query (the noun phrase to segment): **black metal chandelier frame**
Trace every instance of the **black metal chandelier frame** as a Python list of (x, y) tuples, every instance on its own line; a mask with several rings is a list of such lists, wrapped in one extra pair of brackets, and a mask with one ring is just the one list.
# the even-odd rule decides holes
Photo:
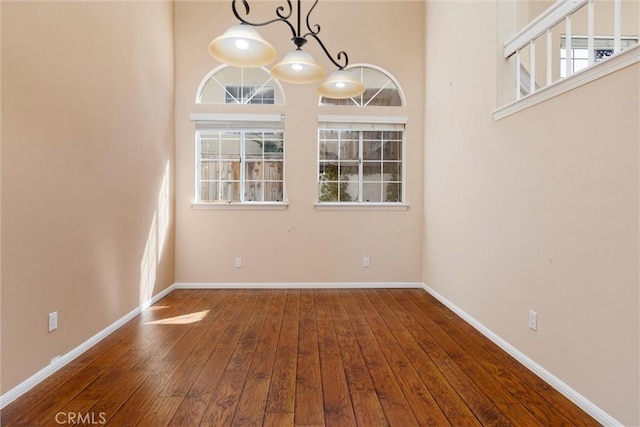
[(301, 29), (301, 0), (297, 0), (297, 22), (295, 27), (289, 21), (293, 14), (293, 6), (291, 0), (287, 0), (288, 12), (285, 13), (285, 6), (278, 6), (275, 12), (278, 17), (264, 22), (250, 22), (241, 15), (238, 10), (238, 2), (243, 4), (246, 17), (250, 14), (250, 7), (247, 0), (232, 0), (232, 7), (233, 13), (238, 20), (243, 24), (256, 27), (266, 26), (275, 22), (282, 22), (286, 24), (292, 32), (293, 36), (291, 40), (299, 51), (308, 42), (307, 38), (310, 37), (316, 40), (331, 62), (341, 71), (348, 66), (349, 59), (346, 51), (339, 51), (334, 60), (334, 58), (321, 40), (318, 35), (321, 30), (320, 26), (316, 24), (312, 26), (309, 21), (310, 15), (316, 6), (319, 0), (315, 0), (313, 4), (308, 11), (305, 19), (308, 32), (303, 35)]

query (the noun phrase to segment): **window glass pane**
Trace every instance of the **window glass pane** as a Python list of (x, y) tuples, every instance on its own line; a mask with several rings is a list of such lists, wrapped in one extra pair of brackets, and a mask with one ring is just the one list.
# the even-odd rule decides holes
[(220, 153), (223, 158), (240, 158), (240, 134), (229, 133), (225, 133), (221, 135), (220, 148)]
[(319, 105), (326, 106), (330, 105), (337, 106), (360, 106), (359, 101), (360, 97), (355, 98), (339, 99), (334, 99), (330, 98), (322, 97)]
[(385, 141), (383, 146), (384, 150), (383, 155), (385, 160), (401, 160), (402, 148), (401, 141)]
[(401, 181), (401, 162), (383, 162), (383, 181)]
[(338, 201), (339, 191), (339, 182), (321, 182), (319, 185), (319, 200), (323, 202), (333, 202)]
[(218, 179), (218, 161), (204, 161), (201, 163), (200, 180), (214, 180)]
[(264, 143), (264, 147), (265, 157), (268, 156), (272, 158), (282, 158), (282, 154), (284, 150), (283, 134), (279, 133), (265, 133), (264, 136), (265, 140)]
[(235, 201), (240, 201), (240, 181), (234, 181), (230, 182), (228, 181), (224, 181), (220, 183), (220, 192), (218, 200)]
[(383, 201), (382, 196), (382, 183), (368, 183), (364, 182), (362, 188), (363, 186), (363, 195), (362, 200), (365, 202), (370, 202), (374, 203)]
[(274, 181), (283, 181), (283, 173), (282, 162), (272, 161), (268, 161), (263, 163), (264, 170), (263, 171), (263, 175), (265, 180)]
[(595, 54), (595, 58), (596, 62), (597, 62), (608, 57), (613, 55), (613, 49), (597, 49)]
[(219, 200), (218, 197), (218, 182), (201, 182), (200, 187), (201, 191), (200, 192), (200, 200), (205, 202), (210, 201), (215, 201)]
[(320, 140), (324, 141), (331, 140), (336, 141), (341, 138), (340, 137), (340, 131), (334, 130), (320, 130), (319, 132), (319, 136)]
[(359, 142), (356, 138), (356, 140), (346, 140), (340, 141), (340, 160), (358, 160), (358, 148)]
[(320, 141), (320, 151), (319, 156), (320, 160), (338, 160), (338, 141)]
[(340, 162), (340, 181), (353, 181), (357, 182), (358, 178), (358, 170), (359, 166), (357, 162)]
[(264, 201), (268, 201), (275, 202), (282, 201), (284, 200), (283, 193), (283, 182), (264, 182)]
[(402, 131), (384, 131), (382, 136), (384, 140), (401, 141), (402, 139)]
[(574, 58), (588, 59), (588, 49), (575, 49), (573, 50), (574, 54)]
[[(380, 160), (382, 157), (381, 148), (383, 143), (379, 140), (363, 140), (363, 151), (362, 156), (363, 160)], [(376, 133), (374, 132), (365, 132), (368, 133)]]
[(236, 103), (238, 104), (242, 102), (242, 86), (231, 86), (227, 85), (224, 89), (225, 89), (225, 104), (231, 104)]
[(588, 60), (586, 59), (578, 59), (574, 60), (574, 66), (573, 71), (576, 72), (581, 70), (587, 67), (588, 65)]
[(320, 164), (319, 179), (322, 181), (338, 181), (338, 162), (321, 162)]
[(400, 95), (396, 85), (387, 75), (376, 69), (364, 67), (362, 71), (363, 78), (363, 82), (367, 88), (362, 96), (363, 100), (363, 105), (368, 106), (402, 106)]
[(261, 180), (263, 177), (262, 173), (263, 169), (263, 161), (245, 161), (245, 180)]
[(215, 158), (219, 154), (220, 144), (218, 138), (214, 139), (201, 139), (201, 152), (202, 158)]
[(249, 156), (252, 155), (262, 159), (263, 145), (264, 145), (262, 135), (263, 134), (247, 133), (245, 139), (245, 156)]
[(339, 183), (339, 201), (344, 202), (349, 202), (357, 200), (357, 187), (352, 186), (345, 183)]
[(245, 201), (253, 202), (256, 201), (263, 201), (262, 188), (262, 181), (245, 181)]
[(363, 182), (370, 181), (378, 181), (378, 182), (382, 180), (381, 167), (381, 162), (363, 162)]
[(384, 202), (401, 202), (401, 183), (383, 183), (384, 191)]
[(240, 162), (236, 161), (221, 161), (219, 165), (220, 169), (220, 180), (229, 180), (240, 181)]

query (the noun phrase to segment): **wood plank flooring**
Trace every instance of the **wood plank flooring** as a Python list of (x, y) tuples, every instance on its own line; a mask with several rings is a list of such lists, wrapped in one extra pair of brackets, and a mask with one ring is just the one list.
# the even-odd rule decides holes
[(296, 290), (263, 290), (176, 290), (0, 412), (1, 426), (109, 425), (114, 426), (401, 426), (590, 426), (599, 424), (421, 289)]

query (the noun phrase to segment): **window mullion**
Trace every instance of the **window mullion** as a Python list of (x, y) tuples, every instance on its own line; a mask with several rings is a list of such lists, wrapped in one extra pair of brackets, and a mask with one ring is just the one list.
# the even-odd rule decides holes
[(265, 201), (265, 197), (266, 181), (265, 176), (266, 172), (265, 151), (266, 140), (264, 131), (263, 133), (262, 131), (262, 148), (261, 159), (262, 163), (261, 170), (261, 179), (260, 183), (261, 187), (261, 197), (262, 195), (261, 201)]
[(217, 169), (216, 173), (217, 183), (217, 195), (216, 200), (220, 201), (222, 196), (223, 191), (222, 170), (222, 144), (223, 132), (217, 132), (218, 140), (218, 149), (216, 163), (217, 161)]
[(240, 178), (239, 176), (240, 182), (240, 202), (244, 203), (245, 201), (245, 142), (245, 131), (241, 131), (240, 134)]
[(201, 136), (201, 132), (197, 130), (196, 135), (196, 147), (198, 155), (196, 162), (196, 186), (195, 191), (197, 201), (201, 201), (202, 191), (202, 180), (201, 176), (202, 164), (202, 159)]
[(359, 149), (358, 158), (359, 156), (358, 184), (359, 188), (358, 193), (358, 202), (362, 204), (363, 184), (363, 131), (359, 131), (359, 142), (358, 147), (359, 145), (358, 151)]

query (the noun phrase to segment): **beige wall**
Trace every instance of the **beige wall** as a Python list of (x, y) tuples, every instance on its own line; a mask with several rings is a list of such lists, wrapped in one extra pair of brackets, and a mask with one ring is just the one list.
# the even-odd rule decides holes
[[(625, 425), (639, 425), (639, 244), (639, 103), (638, 64), (495, 123), (489, 113), (497, 106), (496, 59), (497, 37), (496, 2), (428, 2), (426, 18), (426, 109), (424, 281), (561, 380)], [(452, 55), (450, 45), (463, 45), (473, 39), (474, 49), (465, 49), (465, 55)], [(528, 310), (538, 312), (538, 332), (527, 329)]]
[[(407, 107), (366, 113), (407, 116), (407, 211), (316, 211), (317, 114), (361, 114), (361, 109), (319, 108), (314, 87), (285, 85), (286, 106), (196, 106), (193, 99), (201, 79), (218, 64), (207, 52), (208, 42), (234, 23), (227, 2), (180, 2), (176, 5), (175, 64), (175, 104), (173, 99), (174, 11), (172, 3), (3, 2), (0, 24), (2, 43), (1, 217), (2, 231), (2, 389), (3, 393), (45, 366), (53, 356), (66, 353), (174, 281), (173, 254), (176, 282), (425, 282), (611, 415), (627, 425), (639, 425), (638, 160), (638, 65), (495, 123), (489, 114), (497, 105), (499, 63), (496, 4), (489, 2), (431, 2), (418, 2), (322, 2), (313, 16), (329, 49), (349, 51), (352, 63), (374, 63), (397, 77), (407, 97)], [(284, 211), (228, 211), (194, 210), (194, 145), (192, 112), (283, 112), (286, 116), (286, 167), (289, 208)], [(261, 31), (282, 54), (289, 49), (287, 28), (274, 25)], [(47, 313), (59, 310), (59, 330), (46, 332)], [(539, 332), (527, 329), (528, 310), (539, 312)], [(274, 8), (264, 2), (253, 8), (257, 16), (271, 16)], [(466, 46), (471, 39), (476, 47), (457, 57), (450, 46)], [(313, 41), (308, 50), (325, 66), (329, 65)], [(173, 236), (173, 180), (175, 167), (176, 241)], [(169, 182), (168, 209), (162, 202), (164, 178)], [(243, 269), (232, 268), (236, 255), (246, 260)], [(362, 256), (371, 256), (371, 269), (362, 269)]]
[[(383, 68), (397, 78), (407, 97), (407, 108), (385, 108), (366, 111), (356, 108), (319, 108), (315, 85), (284, 85), (286, 106), (232, 106), (195, 104), (196, 91), (203, 77), (220, 64), (208, 54), (207, 47), (211, 40), (236, 22), (227, 2), (181, 2), (177, 4), (176, 37), (176, 133), (177, 137), (176, 210), (177, 223), (176, 282), (250, 283), (323, 282), (419, 282), (421, 275), (421, 257), (423, 193), (422, 176), (423, 143), (424, 43), (423, 30), (424, 2), (325, 2), (318, 5), (311, 18), (322, 27), (321, 38), (330, 51), (347, 50), (351, 63), (369, 63)], [(285, 113), (286, 189), (290, 205), (286, 211), (247, 211), (195, 210), (190, 206), (194, 199), (194, 124), (188, 119), (191, 112)], [(406, 211), (318, 211), (313, 208), (317, 198), (317, 114), (370, 114), (407, 116), (406, 146), (407, 198), (410, 208)], [(280, 57), (293, 48), (289, 40), (291, 33), (282, 23), (260, 29), (263, 36), (275, 45)], [(252, 13), (256, 21), (274, 18), (275, 3), (253, 3)], [(305, 49), (328, 70), (330, 65), (317, 44), (312, 39)], [(234, 257), (244, 258), (244, 268), (234, 269)], [(361, 259), (367, 255), (371, 260), (371, 268), (363, 268)]]
[[(172, 198), (174, 122), (173, 99), (173, 4), (169, 2), (2, 2), (2, 258), (2, 389), (4, 393), (47, 365), (52, 357), (68, 352), (138, 306), (142, 300), (173, 283), (173, 255), (174, 251)], [(60, 317), (58, 330), (47, 333), (47, 315), (56, 309)], [(166, 178), (169, 205), (159, 201)]]

